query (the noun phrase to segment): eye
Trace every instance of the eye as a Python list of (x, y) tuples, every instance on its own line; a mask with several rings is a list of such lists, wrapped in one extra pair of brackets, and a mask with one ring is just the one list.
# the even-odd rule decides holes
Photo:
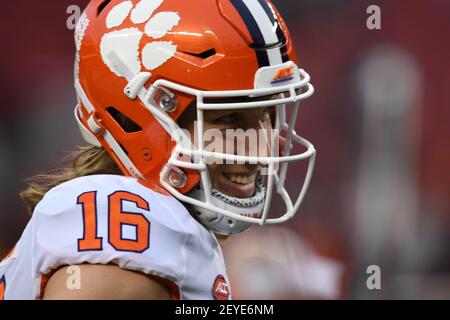
[(237, 113), (232, 113), (220, 117), (216, 119), (215, 120), (214, 122), (222, 124), (231, 124), (235, 122)]

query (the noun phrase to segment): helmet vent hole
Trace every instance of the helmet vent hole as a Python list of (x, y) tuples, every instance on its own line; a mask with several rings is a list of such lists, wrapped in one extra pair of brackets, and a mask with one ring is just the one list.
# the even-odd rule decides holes
[(97, 15), (98, 17), (101, 13), (111, 1), (112, 0), (106, 0), (102, 2), (98, 7), (97, 11)]
[(122, 129), (127, 133), (135, 133), (141, 131), (142, 131), (142, 127), (122, 113), (115, 108), (113, 107), (108, 107), (106, 110)]
[(201, 53), (199, 53), (183, 52), (184, 53), (198, 58), (205, 59), (206, 59), (212, 56), (216, 55), (217, 52), (216, 51), (213, 47), (212, 49), (207, 50)]

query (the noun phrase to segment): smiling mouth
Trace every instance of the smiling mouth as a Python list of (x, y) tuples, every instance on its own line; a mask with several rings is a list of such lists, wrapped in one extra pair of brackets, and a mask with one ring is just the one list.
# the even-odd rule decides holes
[(217, 189), (226, 194), (233, 197), (240, 198), (250, 198), (254, 196), (256, 191), (256, 181), (259, 175), (259, 172), (250, 173), (246, 174), (242, 173), (222, 172), (219, 176), (217, 180)]

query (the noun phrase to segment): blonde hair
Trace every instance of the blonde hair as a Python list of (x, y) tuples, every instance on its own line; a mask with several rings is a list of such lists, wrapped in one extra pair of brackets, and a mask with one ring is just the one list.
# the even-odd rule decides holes
[[(112, 174), (121, 175), (123, 174), (114, 162), (105, 149), (91, 146), (86, 147), (81, 147), (77, 150), (70, 153), (66, 160), (70, 163), (62, 168), (46, 174), (40, 174), (28, 179), (29, 184), (27, 188), (19, 194), (22, 200), (26, 205), (31, 215), (37, 204), (41, 201), (45, 194), (53, 188), (63, 183), (79, 177), (97, 174)], [(218, 240), (222, 243), (226, 241), (229, 237), (215, 233)]]
[(39, 174), (27, 180), (29, 184), (25, 190), (20, 193), (20, 197), (27, 206), (30, 213), (32, 213), (37, 204), (41, 201), (45, 194), (53, 188), (63, 183), (76, 178), (96, 174), (114, 174), (121, 175), (122, 173), (118, 167), (114, 162), (105, 149), (91, 146), (81, 147), (77, 150), (70, 153), (66, 159), (67, 164), (62, 168), (46, 174)]

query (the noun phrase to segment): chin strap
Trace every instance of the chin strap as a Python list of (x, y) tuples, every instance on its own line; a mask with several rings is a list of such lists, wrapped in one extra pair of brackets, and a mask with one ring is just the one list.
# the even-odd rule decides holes
[[(229, 196), (215, 189), (212, 189), (211, 196), (212, 205), (219, 208), (224, 209), (243, 216), (248, 216), (256, 218), (260, 217), (264, 208), (266, 195), (266, 191), (262, 183), (257, 182), (256, 187), (256, 192), (254, 196), (250, 198), (238, 198)], [(216, 233), (226, 236), (242, 232), (249, 228), (252, 224), (237, 220), (201, 207), (193, 206), (194, 212), (201, 223), (208, 229)], [(190, 192), (189, 196), (203, 202), (206, 201), (205, 191), (203, 189), (200, 184)]]

